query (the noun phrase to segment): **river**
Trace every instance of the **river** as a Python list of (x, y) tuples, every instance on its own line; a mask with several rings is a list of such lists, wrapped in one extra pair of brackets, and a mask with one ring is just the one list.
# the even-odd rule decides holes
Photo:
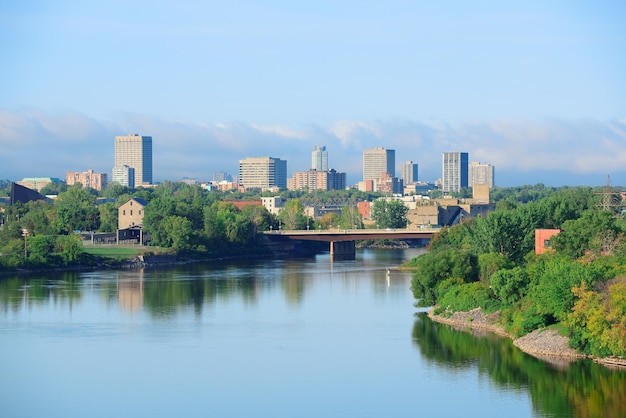
[(626, 417), (626, 374), (585, 360), (569, 364), (550, 364), (522, 353), (507, 340), (490, 334), (474, 335), (429, 320), (415, 305), (410, 289), (411, 274), (388, 269), (419, 254), (420, 250), (358, 250), (356, 260), (332, 262), (328, 254), (297, 260), (241, 260), (187, 265), (166, 269), (43, 274), (37, 276), (0, 278), (0, 417), (314, 417)]

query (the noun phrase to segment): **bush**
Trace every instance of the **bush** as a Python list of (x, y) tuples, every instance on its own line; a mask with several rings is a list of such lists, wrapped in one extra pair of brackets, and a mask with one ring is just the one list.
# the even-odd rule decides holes
[(439, 304), (442, 309), (453, 311), (468, 311), (473, 309), (479, 307), (486, 312), (493, 312), (499, 308), (499, 304), (491, 295), (490, 289), (480, 282), (466, 283), (453, 285), (447, 288), (439, 300)]

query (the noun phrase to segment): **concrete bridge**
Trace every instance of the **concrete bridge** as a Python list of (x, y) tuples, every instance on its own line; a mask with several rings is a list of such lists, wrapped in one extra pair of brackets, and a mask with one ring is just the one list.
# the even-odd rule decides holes
[(331, 256), (339, 256), (347, 258), (354, 258), (356, 249), (354, 241), (361, 240), (402, 239), (431, 239), (435, 234), (439, 233), (440, 228), (421, 228), (419, 229), (341, 229), (319, 230), (288, 230), (270, 231), (264, 232), (265, 236), (272, 241), (284, 241), (288, 240), (307, 241), (315, 241), (328, 242), (330, 246), (330, 252)]

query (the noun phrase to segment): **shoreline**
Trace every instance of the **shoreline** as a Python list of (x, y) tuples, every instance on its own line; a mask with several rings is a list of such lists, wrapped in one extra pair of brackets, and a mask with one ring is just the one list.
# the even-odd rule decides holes
[(427, 312), (428, 317), (433, 321), (446, 324), (462, 331), (480, 330), (494, 333), (512, 340), (514, 345), (527, 354), (557, 366), (565, 366), (574, 361), (587, 358), (606, 367), (616, 367), (622, 369), (626, 368), (626, 359), (617, 357), (599, 358), (580, 353), (568, 346), (569, 338), (561, 335), (554, 329), (543, 329), (535, 330), (521, 337), (517, 338), (510, 334), (498, 323), (500, 312), (488, 314), (483, 313), (481, 307), (465, 312), (454, 312), (448, 317), (434, 314), (434, 308)]

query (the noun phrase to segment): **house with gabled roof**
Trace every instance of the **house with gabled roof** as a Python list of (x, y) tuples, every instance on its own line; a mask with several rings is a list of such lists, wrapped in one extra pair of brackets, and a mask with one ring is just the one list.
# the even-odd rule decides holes
[(131, 198), (130, 200), (123, 204), (118, 208), (118, 229), (141, 228), (143, 225), (144, 210), (148, 203), (145, 199), (139, 198)]

